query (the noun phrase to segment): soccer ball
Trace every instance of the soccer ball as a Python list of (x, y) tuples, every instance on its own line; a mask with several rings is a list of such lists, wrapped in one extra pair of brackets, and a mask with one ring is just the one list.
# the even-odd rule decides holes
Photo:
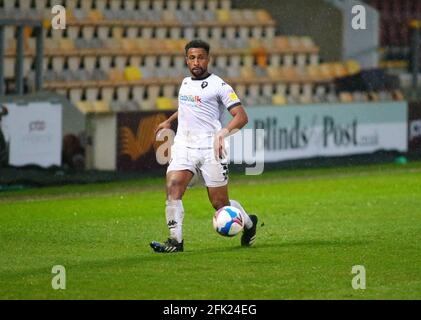
[(232, 237), (236, 235), (243, 230), (244, 225), (240, 210), (234, 207), (230, 206), (225, 206), (216, 212), (213, 218), (213, 224), (214, 228), (219, 234), (223, 236)]

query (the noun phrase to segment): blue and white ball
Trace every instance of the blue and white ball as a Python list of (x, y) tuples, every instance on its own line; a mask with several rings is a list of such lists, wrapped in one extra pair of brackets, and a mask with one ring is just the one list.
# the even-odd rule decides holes
[(214, 228), (219, 234), (223, 236), (232, 237), (236, 235), (243, 230), (244, 225), (240, 210), (234, 207), (230, 206), (225, 206), (216, 212), (213, 218), (213, 224)]

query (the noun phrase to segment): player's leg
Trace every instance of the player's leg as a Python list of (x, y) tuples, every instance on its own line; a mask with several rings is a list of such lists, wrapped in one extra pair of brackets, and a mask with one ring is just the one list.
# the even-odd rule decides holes
[(221, 208), (225, 206), (232, 206), (240, 210), (242, 218), (244, 222), (244, 231), (241, 240), (241, 244), (244, 246), (251, 246), (254, 242), (256, 237), (257, 217), (256, 215), (248, 215), (247, 213), (239, 202), (235, 200), (229, 199), (228, 194), (228, 190), (227, 185), (220, 187), (208, 187), (208, 196), (211, 203), (215, 210), (219, 210)]
[(169, 229), (170, 235), (169, 239), (164, 243), (153, 241), (150, 245), (155, 252), (166, 253), (184, 251), (184, 246), (182, 230), (184, 215), (184, 210), (182, 202), (182, 198), (188, 185), (191, 180), (196, 169), (195, 168), (194, 158), (189, 154), (189, 150), (182, 145), (174, 144), (171, 148), (171, 159), (167, 170), (166, 183), (166, 191), (167, 197), (166, 202), (165, 213), (167, 225)]
[(182, 198), (187, 188), (187, 187), (193, 176), (192, 172), (188, 170), (184, 170), (180, 171), (171, 171), (167, 173), (167, 182), (166, 189), (167, 187), (166, 213), (166, 220), (170, 233), (170, 238), (176, 240), (179, 244), (183, 241), (182, 231), (182, 227), (184, 218), (184, 210), (182, 202)]
[(257, 216), (255, 215), (248, 215), (240, 203), (234, 200), (230, 200), (228, 194), (228, 164), (223, 160), (220, 162), (210, 161), (203, 164), (200, 169), (208, 191), (208, 196), (211, 203), (216, 211), (225, 206), (234, 206), (240, 210), (244, 223), (244, 231), (241, 240), (242, 246), (249, 246), (253, 244), (256, 238)]
[(192, 172), (188, 170), (167, 171), (167, 181), (166, 185), (167, 193), (166, 207), (165, 209), (167, 225), (169, 229), (170, 235), (167, 241), (163, 243), (153, 241), (150, 245), (155, 252), (162, 253), (167, 253), (180, 252), (184, 250), (184, 244), (182, 231), (184, 216), (184, 210), (182, 202), (182, 198), (189, 183), (193, 176)]
[(235, 200), (230, 200), (230, 205), (239, 209), (242, 214), (243, 219), (244, 223), (244, 231), (241, 240), (241, 245), (244, 246), (251, 246), (255, 242), (256, 236), (257, 224), (258, 220), (257, 216), (252, 214), (248, 215), (240, 203)]

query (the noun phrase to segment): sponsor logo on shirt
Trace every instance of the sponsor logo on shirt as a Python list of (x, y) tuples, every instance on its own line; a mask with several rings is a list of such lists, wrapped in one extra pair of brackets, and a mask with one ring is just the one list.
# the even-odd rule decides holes
[(201, 98), (200, 96), (186, 95), (180, 95), (179, 98), (180, 101), (187, 102), (192, 102), (198, 104), (202, 103), (201, 102)]

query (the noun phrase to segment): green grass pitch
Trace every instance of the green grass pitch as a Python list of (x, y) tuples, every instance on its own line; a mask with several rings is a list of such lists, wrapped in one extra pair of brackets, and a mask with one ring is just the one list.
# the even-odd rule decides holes
[[(253, 248), (240, 248), (240, 237), (223, 238), (212, 229), (212, 216), (214, 211), (209, 204), (205, 188), (196, 187), (188, 190), (184, 198), (185, 218), (184, 228), (185, 252), (167, 255), (153, 253), (148, 244), (152, 240), (164, 240), (167, 236), (164, 212), (164, 178), (127, 182), (26, 190), (17, 192), (4, 192), (0, 194), (0, 299), (421, 299), (421, 162), (404, 165), (376, 165), (347, 168), (267, 172), (260, 176), (233, 175), (230, 184), (230, 198), (240, 201), (248, 212), (257, 213), (264, 226), (259, 223), (257, 241)], [(51, 285), (54, 275), (51, 268), (56, 265), (63, 265), (66, 271), (66, 290), (54, 290)], [(366, 289), (354, 290), (351, 282), (355, 276), (351, 271), (354, 265), (363, 265), (366, 271)]]

